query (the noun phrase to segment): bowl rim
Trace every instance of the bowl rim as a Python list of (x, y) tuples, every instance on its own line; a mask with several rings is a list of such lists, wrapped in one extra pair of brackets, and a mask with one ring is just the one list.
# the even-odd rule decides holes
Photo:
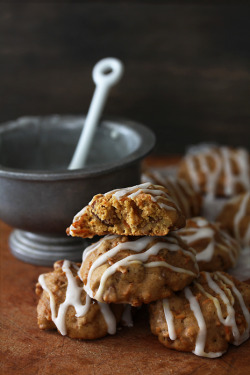
[[(128, 166), (142, 159), (150, 153), (154, 147), (156, 142), (156, 137), (152, 130), (146, 126), (136, 121), (119, 117), (115, 117), (107, 116), (109, 117), (104, 117), (99, 121), (104, 123), (106, 122), (124, 125), (137, 133), (141, 140), (139, 147), (129, 155), (118, 161), (115, 161), (106, 165), (99, 165), (72, 170), (64, 169), (57, 172), (53, 171), (39, 170), (31, 170), (27, 171), (23, 169), (9, 168), (0, 164), (0, 177), (3, 177), (20, 180), (50, 181), (63, 180), (69, 180), (81, 178), (85, 178), (108, 174), (118, 169), (122, 166)], [(58, 118), (84, 119), (87, 117), (83, 115), (74, 115), (64, 114), (60, 115), (56, 114), (40, 116), (28, 116), (17, 118), (16, 120), (5, 122), (0, 124), (0, 133), (8, 131), (15, 125), (19, 124), (20, 127), (25, 125), (25, 121), (30, 120), (41, 120), (43, 121), (47, 119)]]

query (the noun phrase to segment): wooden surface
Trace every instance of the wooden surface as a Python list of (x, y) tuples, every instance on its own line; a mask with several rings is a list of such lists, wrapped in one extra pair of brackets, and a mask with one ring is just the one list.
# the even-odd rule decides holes
[[(36, 321), (36, 310), (37, 298), (35, 294), (35, 285), (40, 274), (50, 271), (50, 268), (39, 267), (23, 263), (12, 256), (8, 244), (8, 237), (12, 229), (0, 221), (0, 241), (1, 295), (1, 361), (0, 375), (10, 375), (14, 374), (23, 375), (111, 375), (115, 374), (126, 375), (168, 375), (172, 374), (185, 375), (197, 374), (230, 375), (249, 375), (250, 339), (239, 347), (231, 346), (228, 352), (222, 357), (218, 359), (205, 359), (192, 354), (172, 351), (161, 345), (156, 337), (150, 333), (146, 309), (139, 310), (135, 316), (133, 328), (123, 328), (115, 335), (92, 341), (78, 341), (63, 337), (56, 332), (40, 331)], [(153, 161), (158, 165), (163, 164), (160, 158)]]
[(99, 59), (109, 56), (119, 57), (125, 63), (125, 74), (119, 85), (113, 88), (103, 114), (128, 118), (141, 122), (153, 129), (157, 136), (157, 144), (154, 152), (163, 155), (175, 153), (184, 153), (186, 145), (207, 141), (249, 147), (250, 129), (250, 108), (249, 104), (250, 90), (250, 6), (249, 1), (168, 1), (126, 0), (122, 1), (104, 0), (90, 0), (82, 2), (57, 1), (38, 2), (25, 2), (9, 4), (0, 3), (0, 93), (1, 103), (0, 122), (14, 119), (20, 116), (57, 113), (86, 113), (94, 90), (94, 86), (91, 76), (93, 66)]

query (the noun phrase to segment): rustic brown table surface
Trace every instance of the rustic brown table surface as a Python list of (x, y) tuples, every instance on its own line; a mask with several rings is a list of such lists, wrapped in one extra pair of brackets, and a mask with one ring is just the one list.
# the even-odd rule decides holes
[(10, 375), (14, 374), (23, 375), (52, 375), (56, 374), (63, 375), (110, 375), (114, 374), (127, 375), (145, 374), (164, 375), (174, 374), (187, 375), (195, 374), (232, 375), (250, 375), (250, 339), (239, 347), (231, 346), (228, 351), (223, 357), (216, 359), (207, 359), (196, 356), (190, 353), (183, 353), (170, 350), (159, 343), (157, 337), (153, 336), (150, 331), (146, 311), (138, 311), (135, 317), (133, 328), (123, 328), (115, 335), (92, 341), (80, 341), (61, 336), (54, 331), (39, 331), (36, 320), (36, 310), (37, 298), (34, 291), (36, 282), (40, 273), (50, 272), (51, 268), (35, 266), (21, 262), (12, 256), (8, 244), (8, 238), (12, 229), (0, 221), (1, 286), (1, 360), (0, 371), (1, 375)]

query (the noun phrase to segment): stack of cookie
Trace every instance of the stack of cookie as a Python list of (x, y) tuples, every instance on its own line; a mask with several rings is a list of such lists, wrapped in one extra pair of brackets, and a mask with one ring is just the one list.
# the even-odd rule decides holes
[(95, 196), (86, 208), (76, 215), (72, 224), (68, 231), (72, 236), (91, 237), (95, 235), (105, 236), (95, 244), (86, 249), (83, 255), (83, 262), (79, 273), (85, 289), (90, 296), (101, 302), (112, 303), (124, 303), (139, 306), (143, 303), (147, 304), (155, 300), (169, 296), (172, 291), (181, 290), (198, 276), (198, 269), (194, 253), (180, 238), (172, 234), (173, 230), (179, 229), (185, 225), (185, 218), (175, 202), (164, 187), (146, 183), (130, 188), (116, 190), (108, 193)]
[(38, 323), (41, 329), (57, 328), (62, 334), (75, 338), (89, 339), (103, 336), (108, 333), (115, 333), (116, 327), (120, 320), (126, 318), (127, 306), (149, 305), (151, 330), (165, 346), (179, 350), (192, 351), (197, 355), (215, 357), (222, 354), (230, 342), (238, 344), (244, 341), (249, 335), (250, 288), (245, 284), (234, 281), (230, 276), (220, 272), (211, 274), (199, 271), (194, 250), (177, 235), (174, 231), (185, 226), (185, 218), (177, 203), (170, 195), (166, 188), (149, 182), (130, 188), (114, 190), (105, 194), (99, 194), (75, 216), (72, 224), (67, 231), (69, 235), (91, 238), (96, 235), (103, 237), (84, 251), (81, 266), (65, 261), (56, 262), (54, 272), (39, 277), (37, 292), (41, 297), (38, 306)]

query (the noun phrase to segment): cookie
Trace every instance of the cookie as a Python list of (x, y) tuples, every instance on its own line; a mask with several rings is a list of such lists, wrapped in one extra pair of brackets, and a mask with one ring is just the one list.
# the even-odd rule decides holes
[(126, 303), (135, 306), (139, 306), (143, 303), (147, 303), (168, 296), (174, 291), (180, 290), (192, 282), (192, 280), (198, 276), (198, 269), (194, 251), (187, 246), (179, 237), (173, 234), (162, 237), (153, 237), (149, 236), (139, 237), (133, 237), (114, 235), (107, 235), (96, 243), (88, 247), (83, 254), (83, 259), (79, 274), (83, 282), (86, 292), (93, 298), (101, 302), (112, 303)]
[(142, 175), (142, 182), (150, 182), (154, 184), (161, 185), (165, 187), (168, 190), (172, 197), (178, 204), (185, 216), (187, 218), (200, 215), (201, 211), (202, 202), (202, 198), (201, 194), (195, 191), (191, 185), (187, 183), (184, 179), (177, 178), (172, 176), (165, 176), (157, 171), (153, 172), (151, 171), (149, 172), (145, 171)]
[(121, 317), (124, 309), (123, 305), (109, 305), (95, 301), (89, 297), (83, 289), (83, 285), (77, 274), (81, 265), (65, 260), (54, 263), (54, 271), (49, 273), (40, 275), (36, 287), (36, 293), (40, 297), (37, 308), (38, 320), (38, 327), (43, 330), (57, 329), (62, 335), (66, 335), (75, 339), (94, 339), (102, 337), (108, 334), (115, 334), (117, 323)]
[(186, 220), (186, 227), (179, 230), (178, 235), (191, 247), (197, 252), (196, 256), (200, 271), (225, 271), (235, 266), (240, 252), (240, 247), (236, 240), (231, 237), (225, 230), (221, 229), (219, 223), (210, 223), (207, 219), (200, 217), (195, 217)]
[(161, 236), (165, 235), (171, 230), (175, 230), (185, 225), (185, 218), (180, 209), (164, 187), (148, 183), (143, 184), (123, 189), (118, 189), (107, 193), (94, 196), (90, 203), (85, 207), (74, 217), (72, 225), (67, 229), (67, 233), (72, 236), (87, 237), (91, 238), (95, 235), (102, 236), (108, 234), (131, 235), (137, 236), (146, 235), (156, 235)]
[(230, 199), (224, 206), (217, 218), (217, 221), (220, 222), (223, 227), (228, 230), (228, 231), (243, 247), (250, 246), (250, 192), (246, 192), (239, 195), (235, 197)]
[(178, 177), (182, 178), (192, 185), (195, 190), (211, 197), (229, 197), (250, 190), (250, 154), (244, 149), (238, 148), (211, 146), (206, 146), (194, 148), (191, 152), (186, 155), (180, 163), (178, 170)]
[(170, 297), (159, 301), (153, 302), (150, 306), (150, 324), (152, 333), (158, 336), (159, 341), (168, 348), (181, 351), (192, 352), (199, 356), (214, 358), (222, 355), (228, 348), (229, 344), (239, 345), (249, 338), (250, 316), (249, 312), (250, 308), (250, 285), (238, 281), (232, 277), (222, 272), (209, 273), (205, 272), (201, 272), (200, 277), (189, 286), (182, 291), (176, 293)]

